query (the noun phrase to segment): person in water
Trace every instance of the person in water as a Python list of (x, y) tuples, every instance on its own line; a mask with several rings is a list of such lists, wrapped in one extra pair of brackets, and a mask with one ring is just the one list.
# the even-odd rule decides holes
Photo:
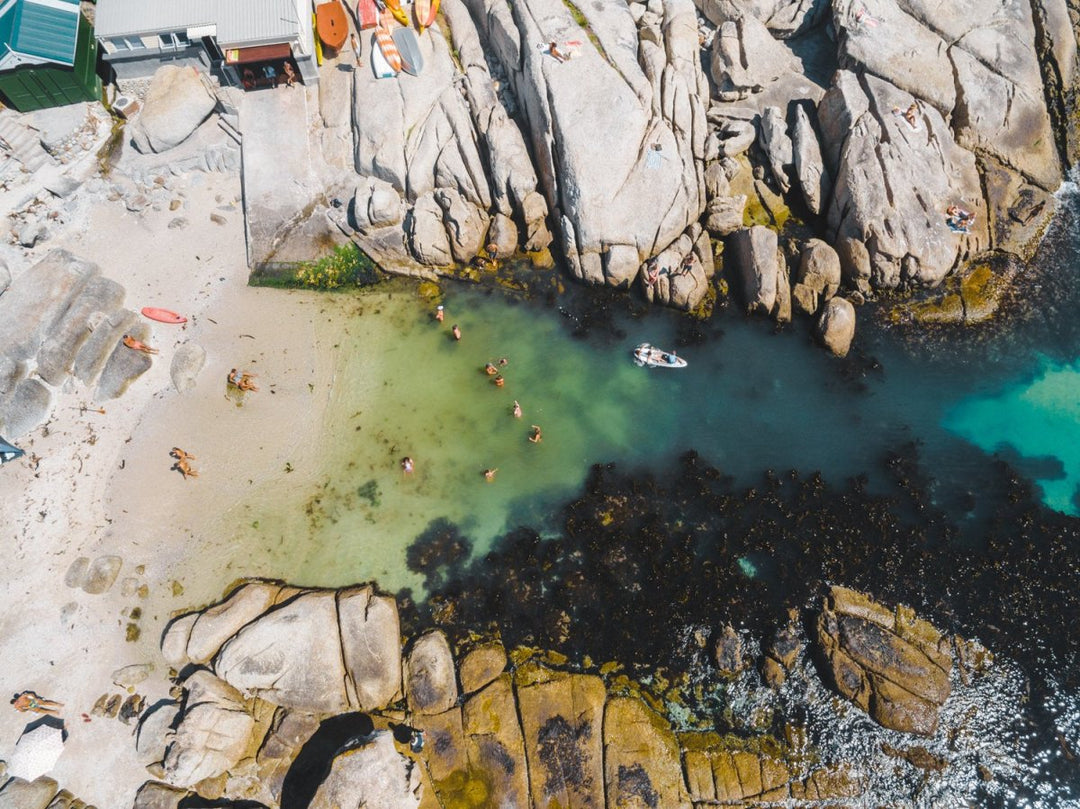
[(401, 460), (401, 467), (404, 474), (411, 474), (414, 470), (414, 464), (412, 459), (408, 455)]
[(486, 363), (484, 370), (487, 374), (491, 376), (498, 374), (498, 370), (495, 365), (490, 362)]
[(516, 399), (513, 404), (512, 413), (513, 417), (518, 418), (522, 418), (522, 409), (518, 401)]
[(532, 432), (529, 437), (529, 441), (533, 443), (540, 443), (542, 440), (542, 435), (541, 428), (537, 425), (531, 425)]
[(505, 379), (501, 374), (497, 374), (493, 379), (493, 383), (498, 387), (503, 387), (505, 383)]
[(444, 305), (438, 305), (436, 309), (435, 316), (435, 320), (438, 322), (443, 322), (444, 318)]
[(498, 468), (488, 468), (483, 471), (483, 475), (486, 481), (489, 482), (493, 481), (498, 470)]
[(452, 336), (455, 341), (461, 341), (461, 331), (458, 325), (454, 324), (452, 327)]

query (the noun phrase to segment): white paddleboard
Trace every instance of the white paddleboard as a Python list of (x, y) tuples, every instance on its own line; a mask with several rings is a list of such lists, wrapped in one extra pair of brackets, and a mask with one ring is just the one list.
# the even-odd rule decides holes
[(376, 35), (373, 33), (370, 41), (371, 47), (371, 63), (374, 76), (378, 79), (395, 77), (398, 74), (390, 66), (377, 42)]

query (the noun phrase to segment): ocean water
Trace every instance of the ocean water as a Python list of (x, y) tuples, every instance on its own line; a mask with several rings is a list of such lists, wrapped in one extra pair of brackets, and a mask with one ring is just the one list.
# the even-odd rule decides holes
[[(781, 329), (728, 305), (704, 322), (645, 306), (633, 296), (582, 290), (531, 294), (462, 284), (444, 285), (445, 321), (440, 324), (412, 281), (398, 280), (352, 295), (327, 295), (323, 339), (333, 343), (337, 367), (313, 470), (269, 482), (222, 518), (222, 534), (253, 550), (285, 579), (306, 586), (337, 586), (374, 579), (389, 592), (409, 588), (422, 599), (425, 581), (408, 563), (425, 541), (444, 561), (460, 541), (478, 557), (498, 538), (520, 525), (557, 536), (564, 504), (578, 497), (595, 463), (665, 475), (690, 448), (741, 486), (758, 486), (768, 471), (818, 472), (833, 485), (859, 477), (869, 491), (887, 493), (895, 482), (885, 461), (899, 451), (917, 456), (935, 507), (979, 537), (981, 518), (995, 518), (996, 457), (1033, 484), (1046, 505), (1069, 516), (1080, 512), (1080, 283), (1080, 195), (1071, 183), (1060, 192), (1061, 211), (1036, 260), (1022, 271), (1018, 299), (993, 323), (977, 327), (890, 326), (862, 308), (853, 352), (844, 361), (831, 357), (811, 340), (807, 321)], [(780, 699), (778, 710), (812, 718), (815, 746), (831, 759), (876, 762), (875, 796), (887, 805), (970, 805), (976, 793), (995, 805), (1067, 806), (1079, 790), (1070, 751), (1080, 748), (1080, 699), (1071, 663), (1037, 653), (1038, 637), (994, 648), (995, 628), (986, 640), (1003, 658), (999, 672), (945, 705), (942, 727), (960, 727), (964, 738), (954, 739), (944, 730), (926, 744), (953, 764), (942, 775), (910, 776), (881, 753), (881, 743), (909, 744), (882, 731), (857, 711), (842, 711), (814, 676)], [(924, 595), (924, 602), (963, 605), (979, 624), (980, 584), (959, 579)], [(687, 369), (641, 369), (631, 362), (631, 349), (641, 341), (679, 350)], [(725, 691), (725, 711), (756, 716), (775, 694)], [(736, 560), (747, 583), (767, 575), (776, 560), (754, 553)], [(1055, 611), (1044, 586), (1024, 608)], [(483, 365), (501, 360), (505, 386), (494, 386)], [(987, 761), (1000, 780), (986, 786), (974, 769)], [(542, 427), (542, 443), (528, 441), (532, 424)], [(408, 455), (416, 471), (406, 475), (399, 464)], [(1067, 633), (1080, 616), (1060, 615)], [(454, 322), (462, 329), (460, 342), (449, 335)], [(1058, 618), (1038, 621), (1045, 634)], [(493, 481), (484, 480), (483, 469), (498, 469)], [(1041, 575), (1029, 565), (1025, 582)], [(524, 415), (511, 415), (515, 399)]]
[[(453, 528), (481, 553), (494, 538), (521, 524), (552, 531), (558, 507), (576, 494), (592, 464), (613, 462), (625, 468), (661, 468), (690, 448), (738, 481), (755, 484), (765, 470), (814, 472), (836, 482), (862, 475), (877, 486), (884, 457), (900, 445), (913, 444), (937, 481), (935, 496), (971, 511), (988, 454), (999, 453), (1041, 486), (1047, 505), (1075, 515), (1080, 469), (1080, 327), (1075, 321), (1080, 244), (1076, 191), (1069, 185), (1061, 193), (1062, 213), (1025, 281), (1031, 301), (991, 328), (886, 328), (865, 317), (849, 359), (837, 360), (811, 341), (806, 321), (780, 330), (764, 319), (745, 317), (732, 305), (700, 323), (674, 312), (650, 309), (626, 295), (599, 296), (579, 289), (543, 296), (451, 283), (444, 288), (445, 321), (440, 325), (412, 282), (400, 280), (352, 295), (327, 296), (339, 365), (322, 434), (316, 485), (297, 490), (286, 476), (257, 492), (225, 530), (239, 541), (270, 547), (293, 582), (332, 586), (376, 578), (385, 589), (420, 588), (420, 579), (406, 567), (406, 548), (425, 531)], [(689, 363), (686, 369), (646, 369), (632, 364), (631, 350), (642, 341), (677, 350)], [(496, 388), (483, 366), (502, 358), (505, 386)], [(406, 476), (399, 465), (404, 456), (412, 457), (416, 471)], [(532, 424), (542, 427), (542, 443), (528, 441)], [(510, 414), (516, 399), (524, 412), (520, 420)], [(459, 342), (449, 334), (455, 322), (463, 331)], [(481, 473), (498, 469), (490, 483)]]

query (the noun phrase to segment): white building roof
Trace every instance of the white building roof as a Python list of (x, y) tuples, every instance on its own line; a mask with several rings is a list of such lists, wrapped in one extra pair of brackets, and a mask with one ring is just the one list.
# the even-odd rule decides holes
[(311, 27), (310, 6), (307, 0), (97, 0), (95, 19), (95, 35), (101, 39), (124, 36), (138, 36), (216, 26), (216, 40), (223, 46), (281, 42), (304, 38), (305, 29)]

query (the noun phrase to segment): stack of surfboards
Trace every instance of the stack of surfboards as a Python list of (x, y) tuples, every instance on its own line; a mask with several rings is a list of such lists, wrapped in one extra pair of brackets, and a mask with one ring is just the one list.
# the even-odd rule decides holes
[[(376, 78), (389, 78), (397, 76), (401, 70), (418, 77), (423, 70), (424, 62), (417, 35), (409, 26), (409, 20), (398, 0), (358, 0), (357, 15), (361, 29), (374, 28), (371, 41), (372, 67)], [(440, 0), (417, 0), (413, 8), (419, 30), (434, 23)], [(391, 17), (405, 27), (395, 27)], [(389, 11), (389, 16), (382, 12)]]

